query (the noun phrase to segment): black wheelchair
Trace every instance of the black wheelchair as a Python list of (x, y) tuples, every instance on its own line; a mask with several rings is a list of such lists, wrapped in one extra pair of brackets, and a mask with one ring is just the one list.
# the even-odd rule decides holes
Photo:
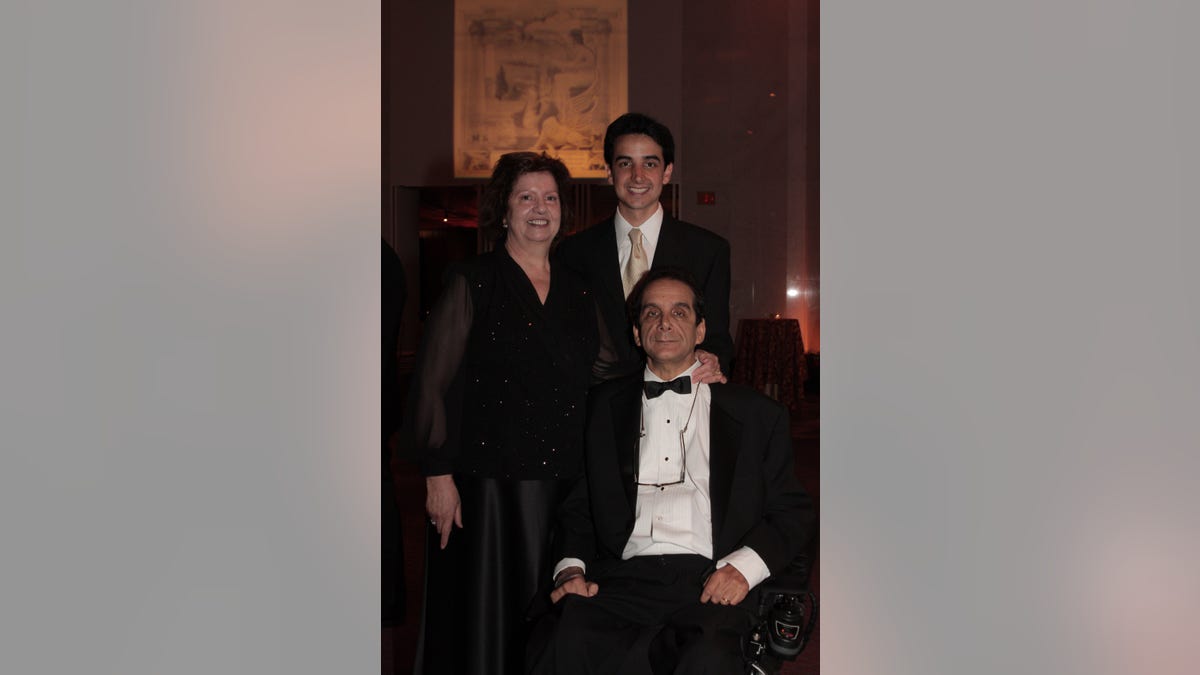
[(776, 675), (780, 670), (784, 662), (794, 660), (806, 646), (818, 620), (818, 601), (809, 588), (812, 561), (808, 555), (802, 554), (786, 569), (764, 581), (759, 588), (758, 623), (743, 640), (743, 654), (747, 675)]

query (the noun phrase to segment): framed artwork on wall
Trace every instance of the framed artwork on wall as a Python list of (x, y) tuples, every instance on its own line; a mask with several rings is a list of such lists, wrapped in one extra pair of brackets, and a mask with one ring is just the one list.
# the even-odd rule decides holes
[(560, 0), (455, 0), (454, 167), (455, 178), (488, 177), (498, 156), (511, 151), (543, 151), (564, 161), (574, 178), (604, 178), (603, 146), (603, 133), (611, 120), (627, 111), (628, 99), (626, 0), (596, 0), (583, 7)]

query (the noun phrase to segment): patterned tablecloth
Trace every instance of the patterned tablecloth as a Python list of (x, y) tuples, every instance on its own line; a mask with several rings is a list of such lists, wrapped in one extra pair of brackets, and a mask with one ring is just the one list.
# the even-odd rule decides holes
[(794, 413), (798, 411), (799, 399), (803, 397), (803, 385), (807, 375), (807, 369), (799, 323), (796, 319), (742, 319), (739, 323), (738, 335), (736, 340), (734, 366), (731, 381), (751, 386), (778, 400)]

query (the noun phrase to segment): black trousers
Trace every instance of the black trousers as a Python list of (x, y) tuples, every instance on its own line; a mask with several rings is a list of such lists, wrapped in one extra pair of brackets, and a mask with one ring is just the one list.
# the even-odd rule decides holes
[(600, 586), (596, 596), (589, 598), (568, 594), (558, 604), (558, 614), (551, 627), (545, 629), (549, 634), (546, 648), (536, 655), (530, 671), (536, 675), (639, 674), (731, 675), (745, 672), (741, 646), (743, 636), (754, 626), (754, 592), (738, 606), (699, 603), (704, 577), (711, 569), (712, 561), (699, 555), (671, 555), (663, 556), (640, 556), (595, 570), (588, 578)]

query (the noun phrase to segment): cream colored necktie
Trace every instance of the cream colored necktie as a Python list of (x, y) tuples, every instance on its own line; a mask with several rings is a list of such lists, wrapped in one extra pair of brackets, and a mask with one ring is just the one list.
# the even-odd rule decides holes
[(628, 297), (632, 289), (649, 267), (647, 256), (642, 244), (642, 233), (639, 228), (634, 227), (629, 234), (632, 246), (631, 253), (624, 270), (622, 278), (625, 297)]

